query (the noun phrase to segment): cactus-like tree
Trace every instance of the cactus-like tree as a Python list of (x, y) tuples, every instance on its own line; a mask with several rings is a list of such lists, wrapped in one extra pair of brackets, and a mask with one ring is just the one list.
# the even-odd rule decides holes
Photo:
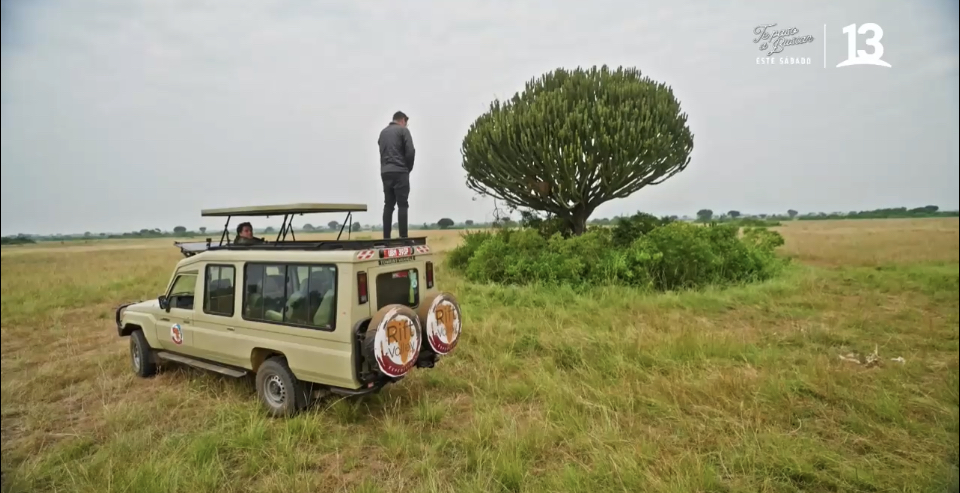
[(614, 199), (627, 197), (646, 186), (658, 184), (686, 168), (693, 145), (693, 135), (687, 125), (687, 117), (669, 86), (641, 76), (639, 69), (622, 67), (612, 70), (605, 66), (598, 68), (567, 70), (559, 69), (527, 82), (524, 91), (506, 102), (495, 101), (470, 127), (461, 145), (462, 165), (467, 174), (467, 186), (477, 192), (503, 201), (516, 208), (540, 211), (562, 220), (572, 234), (582, 234), (590, 216), (599, 205)]

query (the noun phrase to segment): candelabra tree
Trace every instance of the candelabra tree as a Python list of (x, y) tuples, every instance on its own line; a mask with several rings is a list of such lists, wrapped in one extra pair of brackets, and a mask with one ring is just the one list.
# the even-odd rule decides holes
[(693, 135), (671, 87), (641, 75), (638, 69), (621, 67), (613, 70), (605, 66), (586, 69), (557, 69), (527, 82), (524, 90), (505, 102), (495, 101), (469, 128), (461, 147), (462, 165), (467, 175), (467, 186), (478, 193), (501, 200), (515, 208), (538, 211), (561, 220), (568, 233), (578, 235), (584, 233), (589, 216), (604, 202), (630, 196), (644, 187), (658, 184), (688, 167), (693, 146)]

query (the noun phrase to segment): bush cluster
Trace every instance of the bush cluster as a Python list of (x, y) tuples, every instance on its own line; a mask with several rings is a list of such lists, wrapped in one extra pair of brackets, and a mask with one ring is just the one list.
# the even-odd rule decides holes
[(549, 222), (533, 223), (541, 227), (526, 227), (466, 233), (462, 244), (450, 253), (447, 261), (472, 281), (522, 285), (537, 283), (579, 286), (619, 284), (659, 290), (676, 290), (765, 280), (776, 274), (786, 261), (775, 254), (775, 249), (784, 243), (779, 233), (762, 228), (745, 228), (741, 236), (738, 225), (716, 224), (700, 225), (658, 218), (640, 212), (632, 217), (622, 218), (612, 227), (594, 227), (581, 236), (566, 237), (550, 228)]

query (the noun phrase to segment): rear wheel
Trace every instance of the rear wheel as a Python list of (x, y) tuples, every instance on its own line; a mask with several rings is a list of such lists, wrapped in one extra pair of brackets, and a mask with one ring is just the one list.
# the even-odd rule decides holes
[(154, 352), (150, 347), (142, 331), (140, 330), (134, 330), (130, 335), (130, 351), (131, 365), (135, 373), (142, 378), (147, 378), (156, 374), (157, 368)]
[(307, 406), (307, 388), (295, 377), (287, 364), (286, 359), (282, 357), (273, 357), (262, 363), (258, 369), (256, 376), (256, 390), (261, 401), (271, 415), (275, 417), (292, 416)]

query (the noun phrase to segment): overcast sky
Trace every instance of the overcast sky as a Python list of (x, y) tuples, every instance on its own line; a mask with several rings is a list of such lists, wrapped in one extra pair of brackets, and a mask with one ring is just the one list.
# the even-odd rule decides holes
[[(956, 0), (804, 2), (567, 0), (281, 1), (3, 0), (2, 27), (2, 233), (62, 233), (220, 225), (198, 215), (201, 208), (296, 202), (357, 202), (369, 204), (361, 223), (379, 223), (382, 200), (376, 139), (395, 110), (407, 111), (418, 155), (411, 181), (411, 223), (434, 222), (442, 218), (490, 220), (493, 201), (475, 200), (465, 185), (459, 150), (466, 128), (497, 98), (509, 98), (531, 78), (558, 67), (626, 64), (673, 86), (695, 136), (692, 162), (687, 170), (665, 182), (599, 208), (595, 218), (642, 210), (658, 214), (692, 215), (704, 206), (718, 212), (839, 211), (934, 204), (946, 209), (958, 208), (958, 13)], [(867, 22), (882, 25), (883, 58), (893, 67), (861, 66), (835, 68), (846, 56), (844, 25)], [(775, 23), (815, 38), (772, 57), (810, 57), (812, 65), (759, 65), (755, 26)], [(339, 216), (298, 219), (322, 224)]]

